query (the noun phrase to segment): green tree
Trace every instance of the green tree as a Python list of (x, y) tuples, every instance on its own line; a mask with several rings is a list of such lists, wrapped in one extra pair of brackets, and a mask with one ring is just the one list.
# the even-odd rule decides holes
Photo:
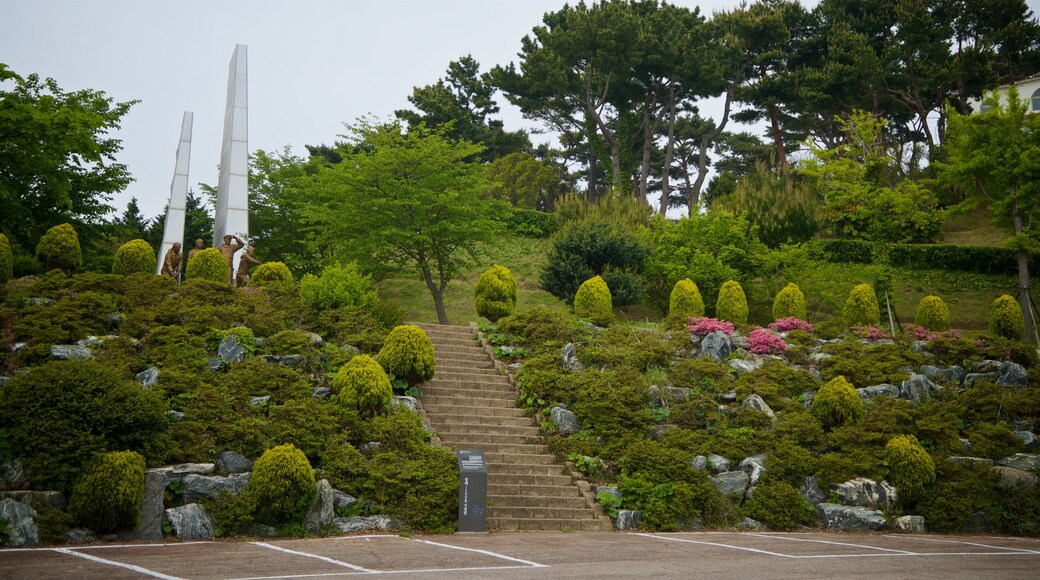
[(1019, 290), (1018, 299), (1025, 320), (1023, 342), (1035, 342), (1036, 325), (1030, 305), (1029, 286), (1028, 253), (1037, 247), (1036, 228), (1040, 211), (1040, 116), (1029, 112), (1028, 101), (1020, 99), (1016, 89), (1012, 86), (1003, 102), (996, 93), (987, 100), (990, 111), (971, 115), (950, 114), (945, 150), (947, 158), (939, 163), (938, 183), (963, 189), (976, 198), (987, 202), (994, 221), (1013, 226), (1016, 235), (1007, 242), (1017, 253)]
[[(201, 239), (208, 242), (213, 237), (213, 225), (214, 221), (206, 201), (202, 196), (196, 193), (193, 189), (189, 189), (186, 195), (186, 204), (184, 238), (184, 248), (185, 256), (194, 246), (194, 240)], [(162, 244), (166, 215), (169, 207), (165, 207), (162, 213), (150, 222), (145, 238), (152, 247), (158, 247)], [(202, 185), (203, 190), (209, 186)]]
[(328, 245), (336, 255), (355, 260), (373, 270), (395, 267), (412, 269), (421, 275), (433, 298), (440, 324), (448, 324), (443, 297), (449, 283), (479, 258), (485, 245), (494, 242), (506, 209), (504, 204), (480, 199), (490, 188), (481, 165), (473, 161), (483, 148), (479, 145), (451, 139), (443, 129), (420, 127), (404, 132), (400, 124), (375, 125), (365, 119), (349, 127), (348, 144), (339, 150), (343, 162), (323, 167), (317, 174), (304, 211), (305, 222), (316, 231), (315, 242)]
[(515, 207), (547, 211), (552, 209), (556, 199), (562, 192), (562, 181), (558, 168), (538, 160), (530, 154), (517, 152), (508, 154), (493, 161), (487, 168), (488, 179), (499, 184), (492, 192), (492, 198), (507, 201)]
[(116, 163), (116, 156), (122, 148), (121, 140), (109, 136), (110, 131), (117, 130), (123, 117), (137, 101), (117, 102), (100, 90), (86, 89), (70, 92), (63, 91), (54, 79), (41, 79), (35, 73), (22, 78), (0, 62), (0, 208), (0, 230), (22, 249), (31, 248), (47, 229), (62, 223), (73, 223), (86, 239), (91, 236), (90, 224), (95, 224), (113, 209), (107, 204), (113, 193), (123, 190), (133, 179), (124, 164)]

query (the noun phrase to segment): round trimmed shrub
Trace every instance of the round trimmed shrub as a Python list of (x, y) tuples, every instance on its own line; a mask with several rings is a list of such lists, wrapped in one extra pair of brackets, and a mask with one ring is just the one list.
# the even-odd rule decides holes
[(362, 415), (373, 416), (385, 409), (393, 395), (392, 387), (388, 376), (379, 363), (366, 355), (357, 355), (341, 368), (331, 382), (331, 387), (336, 393), (335, 400), (346, 408), (356, 410)]
[(380, 366), (388, 373), (392, 373), (397, 379), (404, 379), (410, 386), (425, 382), (434, 376), (436, 363), (434, 346), (425, 332), (417, 326), (411, 325), (402, 325), (394, 328), (387, 336), (382, 347), (376, 357)]
[(36, 258), (43, 266), (45, 270), (61, 269), (67, 273), (71, 273), (82, 264), (82, 254), (78, 236), (72, 225), (65, 223), (51, 228), (42, 236), (36, 249)]
[(698, 287), (690, 278), (685, 278), (676, 282), (671, 293), (669, 303), (669, 316), (676, 316), (684, 318), (704, 316), (705, 308), (703, 300)]
[(613, 320), (611, 292), (602, 277), (598, 275), (587, 280), (579, 287), (574, 300), (574, 310), (577, 317), (601, 326), (608, 326)]
[(100, 454), (74, 487), (69, 501), (69, 511), (78, 523), (98, 533), (109, 533), (117, 531), (134, 529), (138, 524), (144, 492), (145, 459), (134, 451), (119, 451)]
[(796, 318), (800, 320), (807, 320), (807, 307), (805, 297), (803, 293), (797, 285), (793, 283), (788, 283), (775, 297), (772, 312), (774, 320), (779, 320), (783, 318)]
[(726, 321), (738, 324), (746, 324), (749, 310), (745, 294), (739, 282), (733, 280), (729, 280), (723, 284), (720, 289), (716, 305), (716, 318), (720, 320)]
[(1024, 317), (1020, 306), (1016, 300), (1009, 295), (1005, 294), (997, 298), (992, 304), (990, 326), (990, 331), (994, 335), (1016, 340), (1021, 339), (1024, 332)]
[(290, 523), (297, 523), (310, 506), (316, 493), (316, 484), (310, 463), (303, 452), (291, 444), (284, 444), (265, 451), (254, 465), (251, 478), (242, 491), (256, 504), (256, 521), (271, 525)]
[(890, 469), (888, 480), (898, 489), (900, 501), (908, 506), (921, 497), (926, 487), (935, 482), (936, 476), (934, 462), (928, 453), (920, 444), (914, 435), (901, 435), (895, 437), (888, 442), (884, 450), (884, 457), (887, 461)]
[(264, 262), (255, 268), (251, 273), (249, 284), (255, 286), (290, 284), (293, 282), (293, 276), (287, 265), (282, 262)]
[(121, 245), (115, 255), (111, 273), (119, 275), (129, 275), (135, 273), (155, 274), (157, 267), (157, 257), (149, 243), (142, 239), (135, 239)]
[(0, 233), (0, 284), (4, 284), (13, 277), (13, 266), (14, 262), (13, 253), (11, 249), (10, 244), (7, 238), (4, 234)]
[(313, 309), (320, 311), (337, 308), (359, 308), (371, 306), (379, 298), (373, 289), (371, 277), (361, 273), (356, 261), (344, 265), (336, 264), (326, 267), (318, 277), (308, 273), (301, 279), (299, 292), (301, 300)]
[(188, 263), (185, 272), (185, 280), (202, 279), (225, 284), (229, 284), (229, 268), (225, 258), (217, 248), (208, 248), (201, 251), (192, 258)]
[(517, 285), (510, 271), (506, 268), (495, 264), (480, 275), (474, 291), (477, 313), (493, 322), (511, 314), (515, 307), (517, 298)]
[(864, 283), (853, 288), (844, 304), (843, 317), (848, 327), (861, 326), (870, 326), (880, 324), (880, 310), (876, 293), (871, 285)]
[(950, 330), (951, 326), (951, 318), (949, 310), (945, 302), (939, 296), (926, 296), (918, 304), (915, 316), (915, 324), (931, 331), (941, 332)]
[(847, 381), (844, 376), (839, 375), (821, 387), (812, 400), (812, 413), (828, 429), (840, 426), (857, 419), (863, 414), (863, 403), (852, 384)]

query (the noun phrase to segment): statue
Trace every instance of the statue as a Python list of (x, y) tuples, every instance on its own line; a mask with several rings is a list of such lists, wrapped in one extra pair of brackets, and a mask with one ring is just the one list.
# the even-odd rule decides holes
[(194, 244), (194, 248), (188, 253), (187, 261), (189, 262), (195, 255), (204, 249), (204, 241), (201, 239), (196, 239)]
[[(234, 266), (233, 261), (235, 253), (246, 245), (236, 236), (229, 234), (223, 235), (223, 244), (216, 247), (225, 258), (228, 266), (229, 274), (229, 285), (234, 286)], [(231, 240), (234, 239), (236, 243), (232, 245)]]
[(240, 259), (236, 276), (236, 287), (243, 288), (248, 284), (250, 276), (251, 266), (262, 263), (254, 257), (255, 250), (254, 246), (250, 245)]
[(179, 282), (182, 261), (181, 248), (181, 243), (175, 242), (170, 250), (166, 253), (161, 271), (161, 275), (169, 276), (177, 282)]

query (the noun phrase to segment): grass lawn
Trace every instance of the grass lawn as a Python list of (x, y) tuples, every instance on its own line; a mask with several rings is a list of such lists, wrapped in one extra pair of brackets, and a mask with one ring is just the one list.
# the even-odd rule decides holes
[(1004, 228), (994, 225), (987, 207), (979, 206), (965, 213), (954, 216), (945, 223), (943, 229), (942, 243), (952, 245), (967, 245), (991, 247), (1003, 247), (1005, 241), (1014, 234), (1012, 228), (1008, 227)]

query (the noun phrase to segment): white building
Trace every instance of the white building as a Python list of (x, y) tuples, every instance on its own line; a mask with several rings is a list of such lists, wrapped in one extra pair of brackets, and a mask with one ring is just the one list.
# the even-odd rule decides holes
[[(1002, 86), (996, 89), (1003, 103), (1011, 86), (1017, 87), (1019, 98), (1025, 100), (1030, 111), (1033, 112), (1040, 112), (1040, 74), (1017, 82), (1012, 85), (1008, 85)], [(972, 100), (970, 104), (972, 108), (973, 112), (986, 111), (989, 107), (985, 105), (983, 100)], [(985, 97), (989, 96), (988, 91)]]

